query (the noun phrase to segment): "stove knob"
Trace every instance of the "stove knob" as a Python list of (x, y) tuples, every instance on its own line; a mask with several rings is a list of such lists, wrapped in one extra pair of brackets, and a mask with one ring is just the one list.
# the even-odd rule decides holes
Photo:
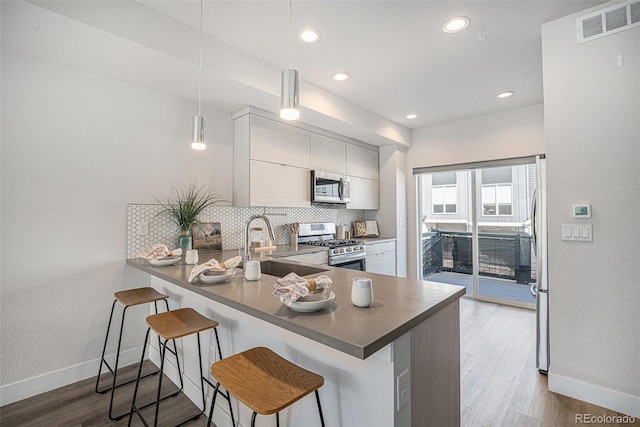
[(343, 253), (344, 251), (344, 249), (337, 249), (336, 252), (339, 253)]

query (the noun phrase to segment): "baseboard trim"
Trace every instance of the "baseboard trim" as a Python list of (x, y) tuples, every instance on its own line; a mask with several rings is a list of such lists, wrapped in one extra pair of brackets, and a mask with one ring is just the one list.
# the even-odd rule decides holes
[[(24, 380), (9, 384), (0, 387), (0, 406), (4, 406), (45, 392), (96, 376), (100, 358), (92, 360)], [(127, 366), (139, 362), (141, 353), (141, 346), (121, 352), (119, 363), (120, 367)], [(107, 361), (113, 366), (115, 359), (115, 354), (107, 356)], [(103, 367), (103, 372), (107, 371)]]
[(583, 401), (631, 416), (636, 418), (640, 418), (640, 397), (630, 395), (579, 381), (566, 377), (555, 374), (549, 373), (548, 378), (548, 385), (549, 391), (560, 394)]

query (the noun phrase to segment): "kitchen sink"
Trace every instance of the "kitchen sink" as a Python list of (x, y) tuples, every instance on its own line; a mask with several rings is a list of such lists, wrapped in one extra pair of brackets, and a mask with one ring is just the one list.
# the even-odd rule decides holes
[(291, 272), (295, 273), (299, 276), (306, 276), (324, 272), (329, 270), (323, 268), (280, 261), (267, 260), (260, 262), (261, 268), (261, 273), (278, 277), (283, 277)]

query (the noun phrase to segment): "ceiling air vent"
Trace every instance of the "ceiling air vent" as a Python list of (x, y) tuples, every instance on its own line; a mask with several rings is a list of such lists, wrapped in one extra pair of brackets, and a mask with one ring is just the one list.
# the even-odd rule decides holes
[(577, 18), (576, 22), (577, 40), (578, 44), (636, 27), (640, 27), (640, 0), (629, 0)]

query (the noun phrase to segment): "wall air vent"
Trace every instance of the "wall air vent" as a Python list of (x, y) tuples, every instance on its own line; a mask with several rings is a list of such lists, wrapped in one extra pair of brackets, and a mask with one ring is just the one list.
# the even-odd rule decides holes
[(577, 38), (578, 44), (636, 27), (640, 27), (640, 0), (629, 0), (577, 18), (576, 22)]

